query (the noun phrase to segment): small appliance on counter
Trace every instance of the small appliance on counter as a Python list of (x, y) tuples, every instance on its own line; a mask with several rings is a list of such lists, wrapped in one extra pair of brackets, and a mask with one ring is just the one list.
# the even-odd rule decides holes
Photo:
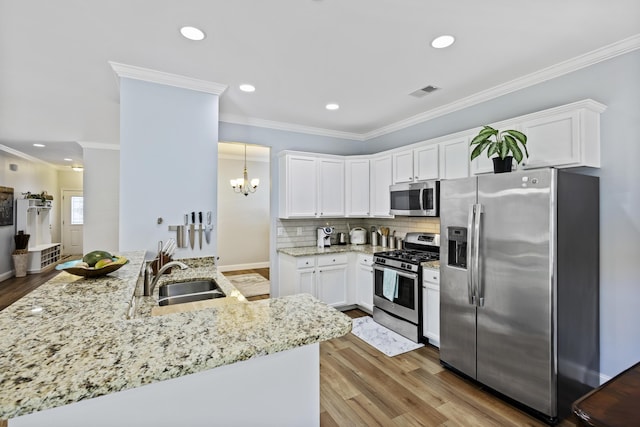
[(367, 232), (364, 228), (358, 227), (357, 227), (350, 230), (350, 243), (355, 245), (359, 245), (366, 244), (367, 242)]
[(342, 232), (341, 232), (337, 234), (337, 245), (345, 245), (348, 243), (346, 233)]
[(333, 232), (334, 228), (329, 226), (325, 227), (317, 228), (317, 246), (320, 248), (327, 247), (331, 247), (331, 236)]

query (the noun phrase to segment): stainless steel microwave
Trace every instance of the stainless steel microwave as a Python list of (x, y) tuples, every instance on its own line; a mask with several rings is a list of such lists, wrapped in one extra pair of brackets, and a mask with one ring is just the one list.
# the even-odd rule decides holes
[(415, 183), (407, 183), (392, 185), (390, 187), (390, 214), (400, 216), (420, 216), (439, 217), (439, 211), (440, 187), (440, 181), (433, 180)]

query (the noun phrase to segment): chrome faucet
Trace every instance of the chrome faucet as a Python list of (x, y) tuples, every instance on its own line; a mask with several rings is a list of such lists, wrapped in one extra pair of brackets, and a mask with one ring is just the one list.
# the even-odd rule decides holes
[(155, 277), (151, 282), (150, 277), (153, 275), (151, 263), (147, 266), (144, 283), (144, 296), (151, 296), (155, 287), (161, 276), (166, 270), (172, 267), (176, 266), (183, 270), (188, 268), (187, 264), (177, 261), (170, 261), (159, 269)]

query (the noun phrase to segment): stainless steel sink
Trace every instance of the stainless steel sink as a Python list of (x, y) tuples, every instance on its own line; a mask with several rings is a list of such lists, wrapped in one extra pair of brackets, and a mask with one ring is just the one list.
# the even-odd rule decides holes
[(162, 306), (185, 303), (190, 302), (211, 299), (227, 297), (214, 280), (195, 280), (189, 281), (166, 284), (160, 286), (158, 290), (159, 296), (159, 305)]

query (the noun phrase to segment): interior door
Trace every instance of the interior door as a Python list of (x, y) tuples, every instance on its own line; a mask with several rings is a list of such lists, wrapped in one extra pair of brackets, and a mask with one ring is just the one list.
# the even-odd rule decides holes
[(80, 190), (62, 190), (62, 197), (63, 201), (62, 210), (62, 219), (63, 223), (62, 230), (62, 255), (79, 255), (83, 254), (83, 192)]
[(476, 307), (470, 302), (467, 268), (454, 266), (455, 260), (449, 256), (449, 245), (455, 243), (449, 241), (448, 230), (462, 228), (466, 229), (468, 225), (468, 213), (471, 206), (476, 203), (477, 189), (477, 182), (476, 178), (441, 181), (441, 210), (440, 219), (441, 223), (440, 284), (440, 359), (444, 362), (458, 370), (474, 378), (476, 377)]
[(490, 387), (550, 416), (555, 416), (555, 383), (553, 377), (553, 324), (552, 309), (553, 293), (552, 254), (554, 238), (551, 225), (555, 212), (551, 187), (555, 171), (540, 170), (478, 176), (478, 202), (483, 208), (480, 232), (480, 271), (479, 296), (485, 298), (477, 310), (477, 379)]

